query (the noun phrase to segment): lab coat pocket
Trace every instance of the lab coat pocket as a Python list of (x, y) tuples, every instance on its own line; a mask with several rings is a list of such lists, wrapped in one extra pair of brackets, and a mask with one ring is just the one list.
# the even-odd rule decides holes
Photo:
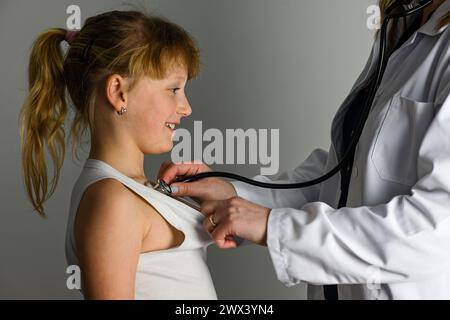
[(414, 101), (408, 98), (397, 95), (392, 98), (384, 118), (378, 130), (372, 151), (371, 158), (374, 166), (378, 174), (381, 179), (409, 186), (413, 186), (417, 181), (417, 161), (419, 148), (426, 132), (434, 116), (434, 103)]

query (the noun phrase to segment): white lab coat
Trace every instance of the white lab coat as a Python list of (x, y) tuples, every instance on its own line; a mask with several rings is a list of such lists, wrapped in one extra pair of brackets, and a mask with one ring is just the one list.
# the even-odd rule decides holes
[[(419, 30), (391, 56), (356, 151), (348, 198), (347, 207), (336, 209), (340, 194), (340, 174), (321, 184), (304, 189), (276, 190), (258, 188), (239, 182), (233, 182), (239, 196), (272, 209), (268, 221), (268, 248), (278, 279), (287, 286), (308, 283), (308, 299), (323, 299), (323, 284), (338, 284), (339, 299), (450, 299), (450, 26), (435, 32), (435, 27), (442, 16), (450, 11), (450, 0), (446, 0)], [(378, 55), (379, 43), (376, 39), (367, 65), (333, 120), (332, 131), (332, 142), (329, 152), (317, 149), (298, 167), (273, 179), (262, 176), (254, 177), (260, 181), (281, 183), (303, 181), (315, 178), (335, 167), (342, 134), (343, 117), (354, 92), (375, 68), (374, 58)]]

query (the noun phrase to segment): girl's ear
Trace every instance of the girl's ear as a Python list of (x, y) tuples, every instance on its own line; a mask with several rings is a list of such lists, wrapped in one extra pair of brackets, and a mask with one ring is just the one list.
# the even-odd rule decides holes
[(123, 106), (124, 107), (127, 108), (127, 97), (126, 92), (127, 86), (127, 81), (121, 76), (117, 74), (113, 74), (108, 77), (106, 81), (105, 92), (106, 97), (109, 104), (113, 107), (115, 111), (119, 112)]

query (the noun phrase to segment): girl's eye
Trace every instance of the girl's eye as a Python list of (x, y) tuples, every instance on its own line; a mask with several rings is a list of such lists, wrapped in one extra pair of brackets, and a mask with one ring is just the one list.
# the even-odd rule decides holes
[(171, 90), (173, 94), (176, 94), (177, 91), (181, 89), (179, 88), (171, 88), (173, 89), (169, 89)]

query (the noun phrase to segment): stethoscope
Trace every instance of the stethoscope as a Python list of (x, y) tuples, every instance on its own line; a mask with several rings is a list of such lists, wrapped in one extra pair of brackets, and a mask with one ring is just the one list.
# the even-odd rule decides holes
[[(386, 41), (388, 25), (391, 20), (403, 17), (404, 18), (423, 9), (431, 4), (434, 0), (415, 0), (408, 4), (392, 4), (387, 10), (382, 24), (380, 38), (379, 58), (376, 71), (376, 77), (370, 90), (363, 108), (362, 114), (358, 122), (356, 133), (339, 163), (327, 173), (318, 178), (309, 181), (297, 183), (285, 183), (281, 184), (275, 183), (267, 183), (253, 180), (236, 174), (225, 172), (205, 172), (191, 176), (181, 177), (177, 178), (174, 182), (191, 182), (210, 177), (219, 177), (237, 180), (258, 187), (276, 189), (290, 189), (305, 188), (322, 182), (329, 179), (342, 169), (346, 162), (353, 154), (362, 132), (377, 91), (379, 87), (388, 61), (387, 52), (387, 41)], [(172, 193), (171, 187), (164, 181), (159, 179), (153, 188), (168, 195)]]
[(200, 207), (196, 202), (192, 201), (187, 198), (179, 197), (172, 195), (172, 190), (170, 186), (164, 180), (160, 179), (158, 179), (156, 183), (148, 180), (143, 184), (150, 188), (151, 188), (184, 204), (198, 211), (200, 211)]

